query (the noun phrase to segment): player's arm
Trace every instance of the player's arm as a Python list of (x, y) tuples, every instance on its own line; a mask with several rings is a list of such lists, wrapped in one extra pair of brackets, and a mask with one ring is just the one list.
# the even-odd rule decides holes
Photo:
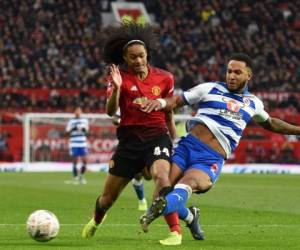
[(84, 124), (85, 125), (81, 127), (81, 131), (87, 136), (89, 135), (89, 125), (88, 121)]
[(185, 91), (180, 95), (176, 95), (172, 97), (165, 98), (163, 99), (159, 98), (155, 100), (148, 100), (141, 105), (141, 110), (148, 113), (152, 111), (156, 111), (161, 110), (169, 111), (186, 105), (192, 105), (196, 103), (201, 101), (205, 95), (206, 94), (210, 91), (212, 87), (214, 87), (215, 86), (210, 83), (203, 83), (197, 85), (191, 89)]
[(74, 128), (72, 127), (70, 121), (69, 121), (66, 127), (65, 132), (65, 136), (69, 136)]
[(168, 111), (165, 113), (166, 119), (166, 123), (170, 136), (172, 140), (175, 140), (177, 136), (176, 133), (176, 129), (174, 117), (173, 111)]
[(148, 100), (144, 102), (141, 106), (141, 110), (148, 113), (155, 111), (161, 110), (170, 111), (176, 108), (183, 107), (181, 106), (187, 105), (187, 104), (183, 98), (183, 96), (175, 96), (162, 99), (161, 98), (154, 100)]
[(293, 135), (300, 135), (300, 127), (293, 125), (282, 120), (277, 118), (269, 117), (266, 121), (262, 122), (258, 122), (259, 125), (266, 129), (280, 134)]
[(109, 96), (107, 100), (106, 107), (106, 112), (109, 116), (113, 116), (117, 111), (119, 107), (119, 101), (121, 89), (122, 82), (122, 78), (119, 70), (117, 66), (113, 64), (113, 65), (110, 66), (110, 74), (112, 87), (112, 91)]

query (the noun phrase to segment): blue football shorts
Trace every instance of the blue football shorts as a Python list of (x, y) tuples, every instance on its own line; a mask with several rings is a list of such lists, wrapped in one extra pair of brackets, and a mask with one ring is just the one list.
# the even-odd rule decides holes
[(179, 141), (178, 146), (174, 149), (174, 153), (172, 157), (172, 162), (176, 163), (183, 172), (187, 171), (187, 170), (192, 168), (194, 169), (198, 169), (203, 171), (209, 175), (213, 184), (217, 180), (221, 172), (224, 161), (224, 157), (220, 154), (208, 146), (192, 135), (188, 133), (188, 135)]
[(85, 147), (73, 147), (71, 148), (70, 149), (70, 155), (74, 157), (78, 157), (85, 156), (88, 154), (88, 149)]

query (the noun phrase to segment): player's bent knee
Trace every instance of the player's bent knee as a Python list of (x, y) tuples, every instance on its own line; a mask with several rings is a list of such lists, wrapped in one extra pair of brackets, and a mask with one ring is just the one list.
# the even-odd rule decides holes
[(195, 193), (200, 194), (200, 193), (204, 193), (210, 190), (213, 185), (214, 184), (210, 181), (208, 180), (205, 180), (201, 181), (198, 185), (197, 190), (196, 188)]
[(156, 183), (160, 183), (162, 187), (165, 186), (169, 185), (169, 178), (168, 173), (164, 172), (158, 172), (154, 177), (153, 175), (153, 179), (154, 179)]

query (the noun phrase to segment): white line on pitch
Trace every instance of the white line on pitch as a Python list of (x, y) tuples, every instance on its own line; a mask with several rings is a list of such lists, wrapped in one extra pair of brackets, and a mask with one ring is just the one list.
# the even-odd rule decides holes
[[(202, 226), (207, 227), (299, 227), (300, 225), (298, 224), (289, 225), (281, 224), (250, 224), (238, 224), (234, 225), (228, 224), (228, 225), (208, 224), (202, 224)], [(102, 226), (117, 227), (123, 226), (126, 227), (137, 227), (140, 225), (138, 224), (105, 224)], [(0, 227), (11, 226), (26, 226), (26, 224), (18, 224), (2, 223), (4, 224), (0, 224)], [(83, 226), (86, 224), (59, 224), (62, 226)], [(164, 227), (167, 225), (165, 224), (156, 224), (151, 226), (158, 227)]]

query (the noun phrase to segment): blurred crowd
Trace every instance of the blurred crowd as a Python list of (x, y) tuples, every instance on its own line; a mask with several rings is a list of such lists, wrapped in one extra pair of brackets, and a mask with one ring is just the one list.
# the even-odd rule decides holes
[[(154, 59), (153, 63), (174, 73), (177, 88), (185, 90), (193, 86), (196, 82), (224, 80), (227, 59), (232, 53), (241, 51), (249, 54), (255, 61), (254, 77), (249, 89), (254, 92), (267, 91), (281, 91), (297, 93), (300, 89), (300, 1), (276, 0), (255, 1), (247, 0), (233, 0), (229, 1), (215, 0), (210, 1), (186, 0), (143, 0), (148, 11), (154, 14), (161, 35), (160, 39), (161, 45)], [(105, 69), (98, 44), (102, 30), (101, 11), (109, 10), (109, 1), (89, 0), (22, 0), (2, 0), (0, 11), (0, 109), (28, 107), (48, 108), (64, 110), (70, 105), (78, 103), (93, 111), (99, 110), (104, 107), (105, 98), (95, 98), (89, 93), (95, 89), (105, 89), (104, 79)], [(267, 108), (292, 108), (295, 112), (300, 112), (299, 98), (292, 95), (279, 103), (266, 102)], [(75, 100), (65, 103), (65, 97), (55, 95), (54, 102), (50, 95), (52, 89), (78, 89), (79, 93)], [(12, 89), (49, 89), (49, 100), (38, 100), (21, 92), (12, 91)], [(94, 101), (83, 100), (81, 96), (90, 97)], [(55, 99), (62, 99), (61, 106)]]

